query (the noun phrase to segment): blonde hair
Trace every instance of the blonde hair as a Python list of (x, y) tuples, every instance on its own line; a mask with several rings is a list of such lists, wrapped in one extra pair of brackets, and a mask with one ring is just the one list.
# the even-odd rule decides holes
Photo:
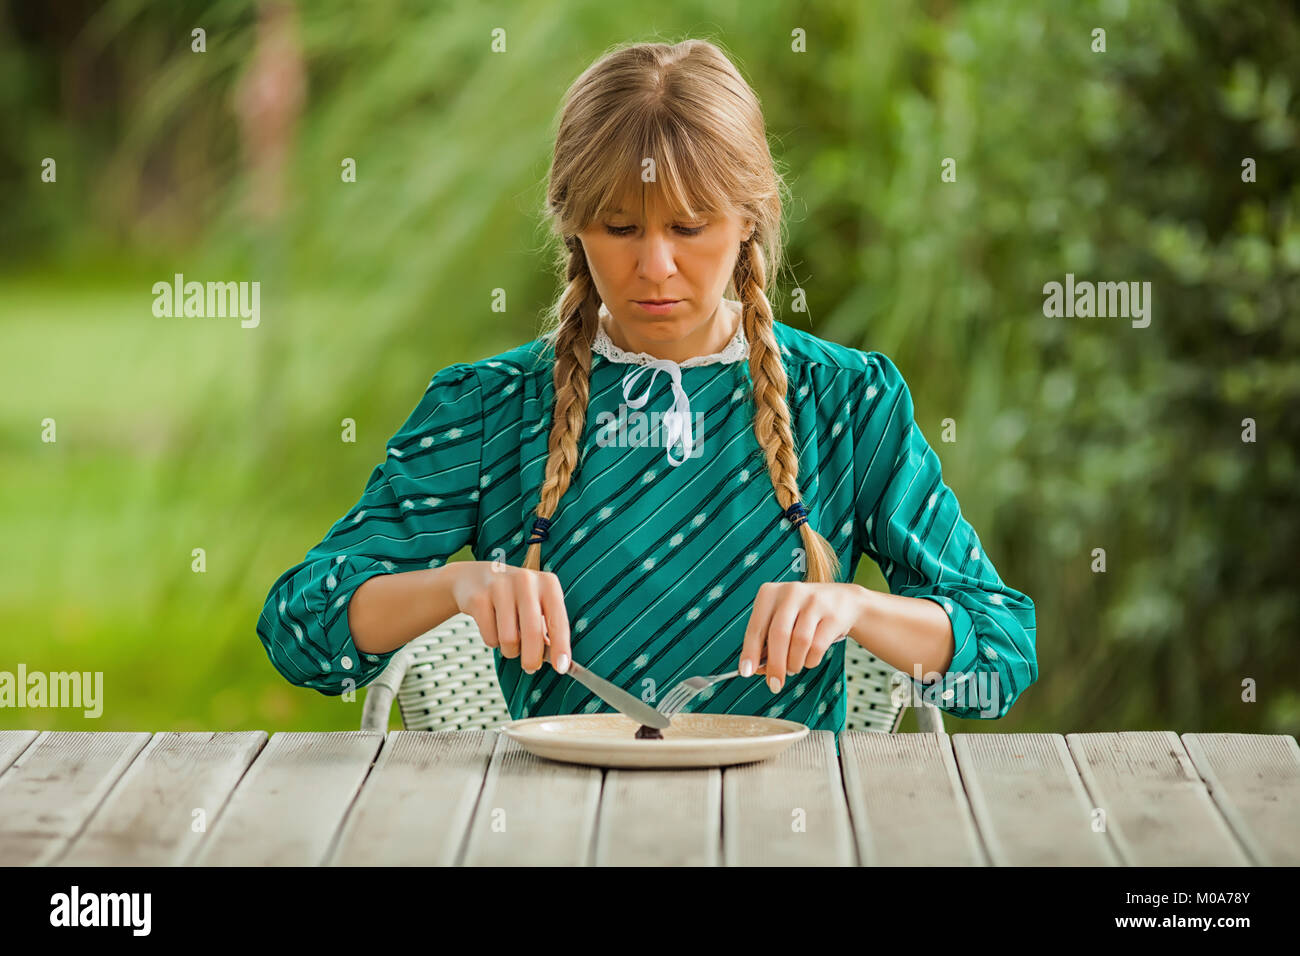
[[(778, 270), (781, 253), (782, 182), (773, 165), (758, 99), (730, 60), (711, 42), (692, 38), (676, 44), (638, 43), (613, 50), (589, 67), (565, 93), (547, 189), (547, 216), (564, 244), (558, 264), (564, 266), (565, 286), (550, 316), (553, 326), (543, 337), (553, 346), (555, 401), (545, 474), (535, 515), (548, 527), (576, 467), (588, 407), (592, 344), (599, 327), (600, 300), (578, 234), (617, 200), (656, 184), (670, 207), (691, 217), (734, 209), (755, 223), (752, 235), (742, 242), (729, 287), (741, 304), (743, 329), (750, 344), (749, 369), (754, 385), (754, 429), (782, 512), (800, 500), (797, 459), (786, 398), (787, 378), (773, 330), (773, 313), (765, 292), (769, 269)], [(840, 563), (830, 543), (805, 520), (798, 527), (807, 557), (806, 582), (835, 582)], [(540, 541), (529, 544), (523, 566), (540, 571)], [(654, 183), (642, 183), (643, 158), (654, 159)]]

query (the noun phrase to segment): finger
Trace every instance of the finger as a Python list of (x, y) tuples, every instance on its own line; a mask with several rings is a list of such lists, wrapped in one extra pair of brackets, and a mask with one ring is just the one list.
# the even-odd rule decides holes
[(495, 611), (491, 599), (484, 594), (481, 604), (476, 602), (472, 607), (471, 614), (477, 625), (484, 644), (490, 648), (499, 648), (499, 642)]
[(785, 681), (789, 646), (792, 632), (799, 610), (799, 605), (790, 597), (797, 592), (787, 589), (781, 589), (781, 597), (774, 608), (767, 635), (767, 664), (768, 686), (774, 693), (780, 690)]
[(771, 588), (765, 583), (759, 587), (750, 615), (744, 637), (738, 667), (742, 675), (746, 677), (746, 664), (749, 669), (748, 674), (758, 673), (768, 622), (774, 602)]
[(539, 593), (548, 636), (548, 656), (552, 665), (559, 673), (567, 672), (571, 651), (571, 638), (566, 606), (564, 602), (562, 589), (558, 576), (551, 572), (542, 573), (539, 582)]
[(504, 656), (512, 659), (520, 656), (520, 636), (516, 602), (513, 591), (509, 590), (509, 585), (502, 583), (500, 586), (494, 584), (495, 609), (500, 646)]
[(821, 619), (817, 626), (813, 642), (804, 664), (807, 669), (812, 669), (820, 665), (828, 649), (838, 636), (834, 617), (827, 616)]
[(820, 618), (814, 608), (805, 604), (798, 613), (792, 628), (790, 642), (787, 653), (786, 662), (787, 675), (792, 676), (800, 672), (805, 666), (805, 662), (813, 643)]
[(518, 609), (521, 639), (521, 665), (527, 674), (535, 673), (542, 665), (545, 648), (542, 611), (535, 574), (524, 574), (519, 577), (518, 590)]

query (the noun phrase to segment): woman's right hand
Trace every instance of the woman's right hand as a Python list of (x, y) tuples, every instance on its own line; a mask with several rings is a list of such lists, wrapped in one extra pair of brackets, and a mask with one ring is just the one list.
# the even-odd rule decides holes
[(466, 561), (447, 566), (458, 568), (452, 591), (458, 610), (475, 618), (485, 645), (500, 649), (505, 658), (519, 658), (524, 671), (532, 675), (546, 660), (560, 673), (566, 673), (570, 659), (570, 629), (562, 590), (558, 576), (552, 572), (538, 571), (497, 562)]

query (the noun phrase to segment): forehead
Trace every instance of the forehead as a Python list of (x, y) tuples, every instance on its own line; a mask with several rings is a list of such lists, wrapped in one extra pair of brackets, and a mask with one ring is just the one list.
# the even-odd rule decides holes
[[(597, 207), (596, 216), (616, 217), (625, 221), (640, 221), (643, 217), (652, 222), (677, 223), (729, 220), (736, 217), (725, 197), (698, 190), (694, 195), (671, 189), (666, 184), (624, 183), (612, 189), (605, 195), (603, 203)], [(686, 208), (693, 203), (695, 208)]]

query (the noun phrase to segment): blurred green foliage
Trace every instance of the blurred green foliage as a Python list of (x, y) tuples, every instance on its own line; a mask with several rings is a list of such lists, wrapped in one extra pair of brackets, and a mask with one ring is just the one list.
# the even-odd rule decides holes
[[(566, 86), (607, 47), (630, 40), (712, 39), (734, 58), (763, 101), (775, 158), (792, 185), (787, 268), (770, 295), (782, 319), (826, 338), (890, 354), (910, 382), (921, 427), (1004, 580), (1035, 598), (1040, 678), (1002, 722), (946, 721), (951, 731), (1168, 729), (1295, 733), (1300, 724), (1299, 588), (1300, 210), (1297, 109), (1300, 19), (1284, 0), (1026, 5), (1015, 0), (798, 4), (678, 2), (643, 10), (595, 1), (457, 6), (386, 0), (301, 4), (299, 26), (307, 93), (287, 166), (284, 212), (269, 223), (249, 214), (250, 178), (235, 93), (257, 46), (254, 2), (119, 2), (0, 7), (0, 254), (0, 372), (4, 373), (0, 669), (104, 670), (106, 703), (95, 729), (344, 729), (357, 727), (361, 706), (286, 685), (266, 660), (253, 628), (270, 584), (352, 506), (393, 433), (439, 367), (488, 356), (533, 337), (558, 286), (539, 213), (557, 109)], [(260, 280), (262, 323), (253, 331), (232, 320), (154, 318), (150, 286), (179, 272), (191, 279)], [(1043, 316), (1043, 284), (1076, 279), (1152, 282), (1152, 322)], [(79, 711), (0, 711), (0, 726), (86, 729)], [(58, 183), (41, 183), (40, 161), (57, 158)], [(865, 560), (857, 580), (884, 588), (878, 569)], [(786, 309), (796, 286), (808, 297), (809, 315)], [(45, 417), (58, 421), (58, 443), (38, 440)], [(357, 443), (340, 442), (342, 418), (357, 420)], [(207, 52), (190, 51), (193, 27), (207, 30)], [(507, 52), (490, 53), (493, 28), (506, 30)], [(340, 181), (343, 158), (356, 159), (357, 182)], [(1242, 703), (1244, 679), (1258, 681), (1258, 703)], [(791, 51), (792, 30), (806, 32), (807, 53)], [(507, 312), (489, 308), (496, 288), (507, 290)], [(202, 547), (207, 571), (191, 571), (191, 549)], [(956, 182), (940, 180), (944, 158), (956, 160)], [(1093, 52), (1093, 29), (1106, 30), (1106, 52)], [(1255, 160), (1256, 182), (1242, 181), (1244, 158)], [(1257, 441), (1241, 441), (1245, 418), (1254, 419)], [(958, 440), (940, 441), (948, 417)]]

